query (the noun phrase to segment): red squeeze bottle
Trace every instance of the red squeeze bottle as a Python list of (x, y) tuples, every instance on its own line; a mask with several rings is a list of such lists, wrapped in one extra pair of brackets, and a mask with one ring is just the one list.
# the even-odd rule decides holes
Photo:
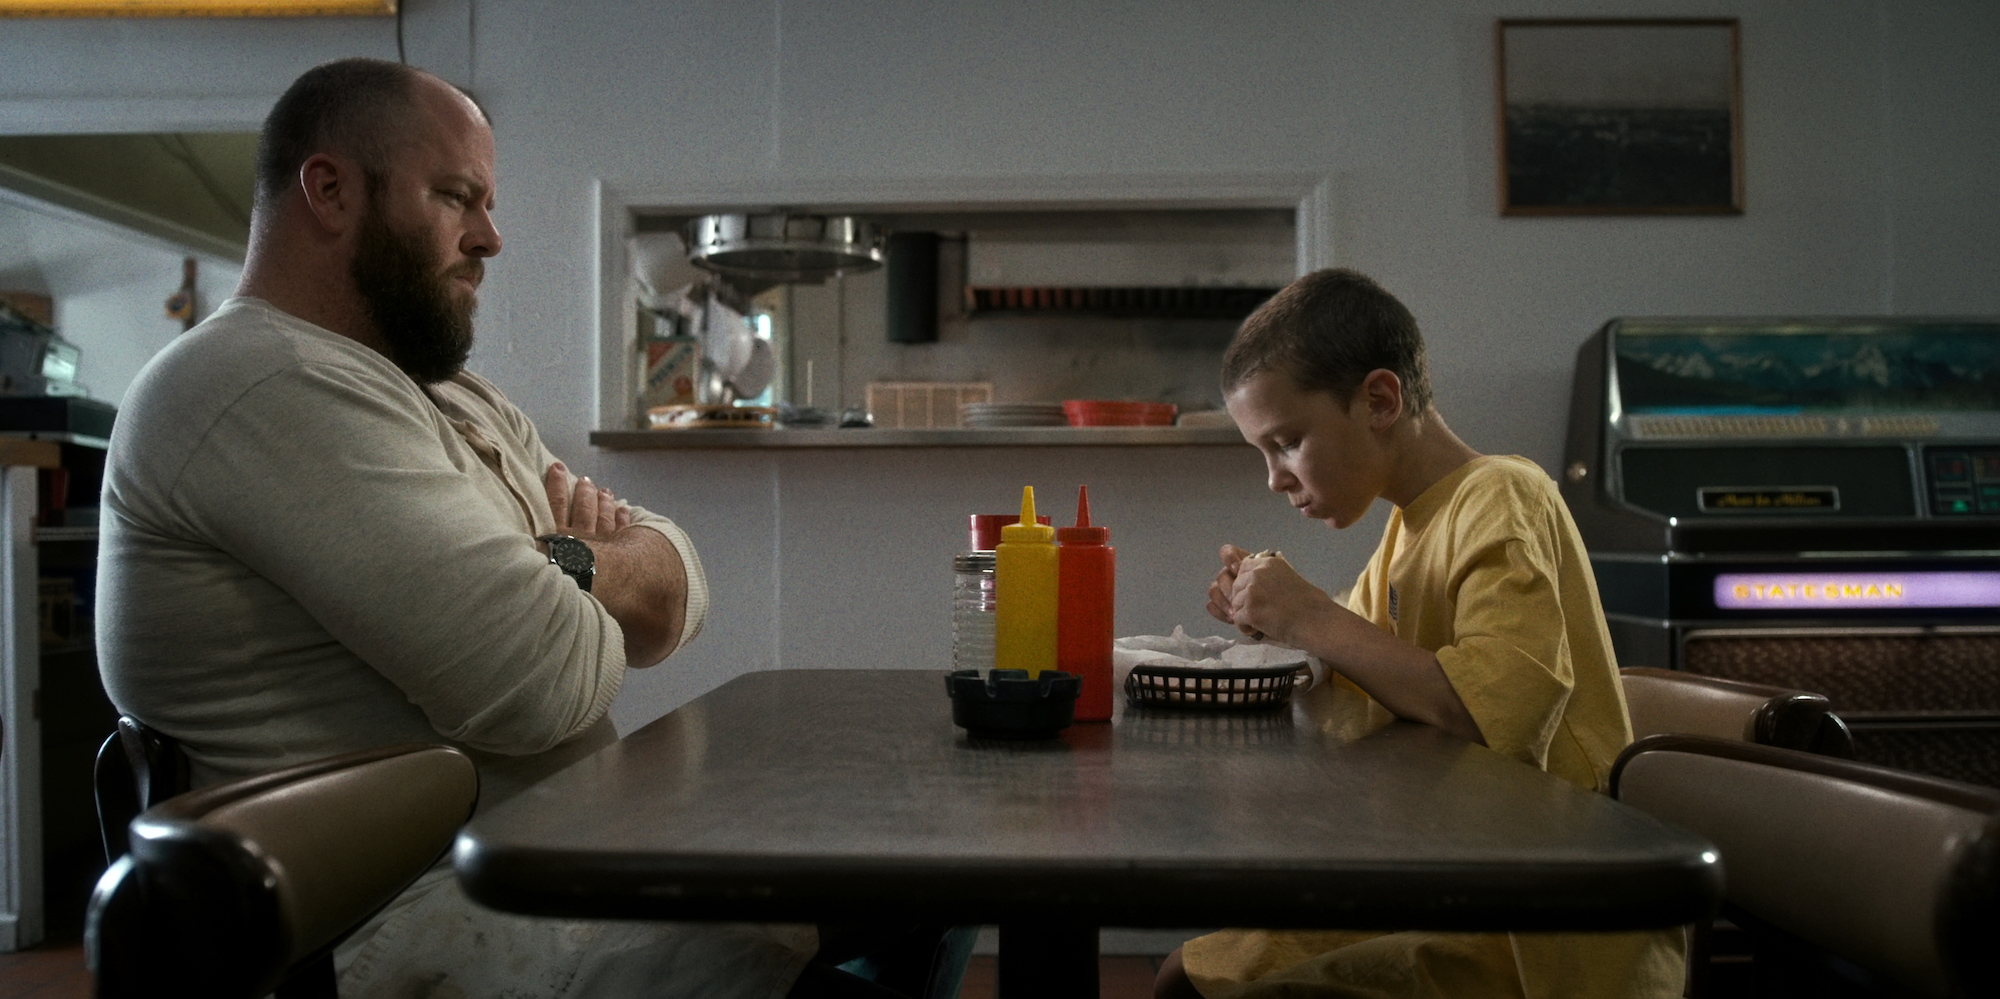
[(1059, 551), (1059, 602), (1057, 636), (1057, 669), (1080, 676), (1082, 688), (1073, 713), (1076, 721), (1108, 721), (1112, 715), (1112, 647), (1114, 632), (1115, 550), (1109, 546), (1109, 528), (1091, 526), (1087, 487), (1080, 487), (1076, 526), (1055, 530)]

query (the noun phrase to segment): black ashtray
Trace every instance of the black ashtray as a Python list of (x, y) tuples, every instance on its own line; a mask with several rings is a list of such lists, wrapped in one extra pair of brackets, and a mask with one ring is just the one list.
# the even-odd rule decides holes
[(1080, 692), (1080, 676), (1047, 669), (1031, 680), (1026, 670), (993, 670), (989, 679), (976, 670), (959, 670), (947, 675), (947, 690), (953, 702), (953, 721), (975, 738), (1027, 740), (1052, 738), (1073, 723), (1075, 702)]

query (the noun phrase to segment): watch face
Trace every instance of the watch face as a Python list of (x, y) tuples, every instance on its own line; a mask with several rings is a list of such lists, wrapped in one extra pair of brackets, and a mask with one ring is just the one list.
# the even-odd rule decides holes
[(576, 581), (583, 589), (588, 590), (594, 573), (594, 552), (586, 543), (569, 536), (552, 535), (545, 538), (551, 561), (566, 574)]

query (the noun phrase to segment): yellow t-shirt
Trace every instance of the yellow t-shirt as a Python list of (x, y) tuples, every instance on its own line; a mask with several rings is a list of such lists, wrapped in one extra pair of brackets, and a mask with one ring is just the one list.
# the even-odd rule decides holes
[[(1350, 609), (1406, 641), (1433, 652), (1490, 747), (1584, 787), (1602, 791), (1617, 753), (1632, 739), (1621, 686), (1585, 549), (1552, 481), (1533, 463), (1521, 457), (1483, 456), (1450, 473), (1389, 519), (1382, 540), (1350, 596)], [(1182, 955), (1190, 980), (1209, 999), (1291, 996), (1407, 997), (1417, 996), (1627, 999), (1680, 996), (1684, 970), (1682, 930), (1612, 934), (1475, 934), (1227, 930), (1187, 942)]]

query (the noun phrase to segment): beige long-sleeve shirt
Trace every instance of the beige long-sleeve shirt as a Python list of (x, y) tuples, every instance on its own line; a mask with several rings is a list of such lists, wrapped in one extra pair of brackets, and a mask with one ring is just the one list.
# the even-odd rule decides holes
[[(529, 420), (488, 382), (468, 373), (422, 388), (377, 352), (250, 298), (236, 298), (154, 358), (133, 385), (114, 430), (104, 485), (97, 619), (98, 654), (107, 692), (119, 709), (182, 741), (200, 784), (370, 746), (441, 738), (476, 752), (489, 804), (581, 746), (609, 737), (604, 715), (620, 687), (626, 664), (622, 631), (603, 606), (547, 561), (533, 539), (555, 529), (541, 478), (552, 457)], [(689, 596), (683, 644), (701, 630), (708, 592), (695, 547), (671, 520), (635, 508), (634, 522), (658, 530), (676, 546), (687, 569)]]

